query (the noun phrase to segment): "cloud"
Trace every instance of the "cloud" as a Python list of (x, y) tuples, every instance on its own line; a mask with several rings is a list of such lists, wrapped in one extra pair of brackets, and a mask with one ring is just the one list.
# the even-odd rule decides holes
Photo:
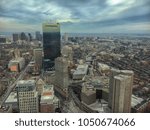
[(129, 0), (131, 1), (123, 0), (107, 0), (107, 2), (106, 3), (111, 6), (122, 5), (120, 4), (126, 5), (134, 3), (135, 0)]
[[(11, 30), (26, 30), (28, 25), (34, 32), (34, 26), (37, 29), (41, 29), (41, 24), (45, 21), (52, 20), (60, 22), (62, 26), (62, 32), (66, 31), (71, 32), (94, 32), (105, 28), (109, 33), (110, 28), (114, 28), (114, 31), (116, 26), (123, 26), (132, 24), (133, 25), (144, 24), (150, 21), (150, 0), (140, 0), (142, 1), (136, 0), (73, 0), (75, 1), (67, 0), (0, 0), (0, 20), (1, 18), (0, 30), (7, 31), (11, 28)], [(13, 24), (13, 28), (12, 28), (11, 23)], [(5, 24), (5, 29), (3, 28)]]

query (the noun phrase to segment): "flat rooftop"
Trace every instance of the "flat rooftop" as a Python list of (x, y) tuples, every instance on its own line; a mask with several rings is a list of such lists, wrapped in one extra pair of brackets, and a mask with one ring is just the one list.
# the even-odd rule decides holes
[(10, 103), (17, 102), (17, 93), (15, 92), (11, 92), (7, 99), (6, 99), (5, 103)]
[(35, 85), (35, 80), (21, 80), (17, 82), (17, 85), (23, 85), (25, 84), (28, 85), (26, 84), (31, 85)]
[(9, 62), (19, 62), (24, 60), (24, 58), (22, 57), (18, 57), (20, 58), (13, 59)]
[(82, 74), (86, 74), (88, 69), (88, 65), (86, 64), (82, 65), (78, 65), (78, 66), (76, 70), (73, 74), (74, 75)]
[(45, 85), (44, 88), (43, 92), (41, 96), (41, 103), (46, 101), (49, 100), (49, 101), (54, 99), (54, 92), (53, 85)]
[(94, 110), (98, 111), (100, 113), (105, 113), (109, 111), (107, 111), (108, 107), (108, 102), (106, 102), (106, 101), (102, 99), (100, 103), (97, 99), (95, 103), (89, 105), (87, 106)]
[(132, 95), (131, 106), (134, 107), (138, 105), (138, 104), (142, 104), (140, 103), (144, 101), (145, 100), (141, 98), (134, 95)]

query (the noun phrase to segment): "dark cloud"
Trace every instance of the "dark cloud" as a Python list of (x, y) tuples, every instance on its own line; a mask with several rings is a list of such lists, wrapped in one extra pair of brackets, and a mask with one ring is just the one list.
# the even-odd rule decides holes
[(111, 4), (111, 0), (1, 0), (0, 3), (0, 16), (3, 20), (12, 19), (18, 23), (33, 25), (35, 24), (39, 24), (46, 20), (57, 20), (61, 22), (63, 30), (68, 30), (68, 31), (72, 30), (77, 31), (90, 30), (98, 28), (105, 27), (107, 28), (119, 25), (122, 25), (135, 23), (150, 22), (150, 1), (148, 0), (141, 0), (143, 1), (135, 0), (122, 0), (122, 3), (116, 4)]

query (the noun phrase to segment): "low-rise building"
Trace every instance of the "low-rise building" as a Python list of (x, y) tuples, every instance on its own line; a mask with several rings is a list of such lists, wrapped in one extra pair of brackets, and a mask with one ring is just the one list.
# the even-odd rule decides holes
[(86, 85), (88, 84), (83, 84), (82, 90), (81, 93), (81, 101), (88, 105), (89, 105), (95, 102), (96, 100), (96, 89), (92, 86)]
[(74, 73), (73, 74), (73, 80), (82, 80), (84, 77), (88, 72), (88, 65), (86, 64), (82, 65), (78, 65), (78, 66)]
[(22, 70), (24, 68), (25, 64), (25, 59), (23, 58), (16, 58), (18, 59), (13, 59), (9, 62), (8, 67), (10, 70), (10, 71), (14, 72), (18, 72)]
[(0, 113), (12, 113), (12, 107), (10, 106), (2, 106), (0, 109)]
[(134, 95), (132, 95), (131, 109), (131, 112), (135, 113), (139, 113), (150, 112), (150, 99), (145, 100), (145, 99), (138, 97)]
[(46, 85), (45, 84), (44, 89), (41, 96), (40, 107), (40, 112), (43, 113), (51, 113), (55, 112), (55, 109), (58, 108), (59, 108), (59, 100), (54, 94), (54, 89), (53, 85)]
[(2, 35), (0, 35), (0, 44), (5, 44), (7, 40), (6, 36)]
[(45, 82), (41, 79), (39, 79), (36, 83), (36, 90), (37, 90), (39, 95), (41, 95), (43, 93), (44, 85), (45, 87)]
[(12, 106), (12, 111), (14, 112), (18, 112), (19, 111), (18, 104), (17, 93), (15, 92), (11, 92), (7, 99), (6, 98), (5, 104), (9, 106)]

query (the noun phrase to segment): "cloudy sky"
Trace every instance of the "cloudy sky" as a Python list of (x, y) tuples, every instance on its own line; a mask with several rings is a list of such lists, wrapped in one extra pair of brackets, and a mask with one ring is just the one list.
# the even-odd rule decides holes
[(61, 23), (61, 31), (63, 32), (98, 33), (150, 33), (150, 0), (0, 0), (0, 32), (15, 32), (28, 31), (26, 32), (32, 31), (41, 30), (41, 24), (46, 21), (56, 21)]

